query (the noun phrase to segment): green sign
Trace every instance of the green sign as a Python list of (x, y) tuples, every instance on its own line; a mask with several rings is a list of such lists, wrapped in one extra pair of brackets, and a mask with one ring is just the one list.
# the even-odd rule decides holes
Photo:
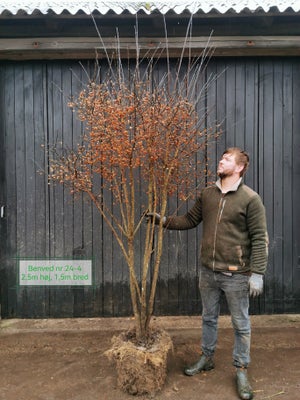
[(87, 286), (92, 285), (92, 260), (28, 260), (23, 260), (19, 260), (19, 284), (22, 286), (81, 286)]

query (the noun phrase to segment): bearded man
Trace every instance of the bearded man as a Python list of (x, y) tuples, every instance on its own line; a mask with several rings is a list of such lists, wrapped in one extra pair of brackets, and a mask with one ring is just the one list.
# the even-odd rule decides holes
[[(194, 205), (184, 216), (163, 217), (163, 225), (169, 230), (184, 230), (193, 228), (203, 222), (203, 231), (201, 249), (200, 289), (202, 304), (202, 354), (199, 360), (194, 364), (185, 368), (185, 374), (191, 376), (214, 368), (214, 354), (217, 341), (217, 329), (221, 294), (224, 293), (230, 313), (235, 336), (233, 351), (233, 364), (236, 369), (236, 379), (238, 393), (241, 399), (247, 400), (253, 398), (253, 391), (249, 381), (247, 371), (250, 361), (250, 347), (251, 329), (249, 313), (249, 295), (256, 296), (261, 294), (263, 290), (263, 277), (266, 271), (268, 254), (268, 239), (265, 210), (264, 206), (260, 197), (257, 193), (243, 183), (242, 179), (249, 165), (249, 155), (235, 146), (224, 151), (218, 166), (217, 173), (219, 178), (215, 184), (202, 190)], [(148, 213), (147, 217), (159, 224), (161, 217), (156, 213)]]

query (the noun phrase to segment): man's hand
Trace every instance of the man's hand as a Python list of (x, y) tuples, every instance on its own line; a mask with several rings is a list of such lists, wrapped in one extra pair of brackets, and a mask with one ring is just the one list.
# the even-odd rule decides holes
[[(153, 222), (153, 219), (155, 224), (155, 225), (159, 225), (161, 218), (160, 214), (156, 213), (146, 213), (145, 218), (146, 216), (147, 221), (149, 221)], [(163, 217), (163, 224), (166, 220), (166, 217)]]
[(249, 295), (255, 297), (259, 295), (263, 292), (263, 275), (254, 273), (252, 273), (252, 274), (249, 281)]

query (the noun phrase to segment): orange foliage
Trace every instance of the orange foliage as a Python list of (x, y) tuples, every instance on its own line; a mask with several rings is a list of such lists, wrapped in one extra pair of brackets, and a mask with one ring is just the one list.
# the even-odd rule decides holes
[(120, 175), (123, 180), (128, 169), (138, 169), (144, 182), (152, 179), (158, 189), (164, 187), (168, 195), (172, 195), (177, 190), (181, 196), (186, 195), (186, 190), (195, 178), (197, 163), (195, 155), (207, 144), (207, 131), (198, 129), (198, 117), (193, 103), (178, 93), (167, 94), (159, 88), (151, 89), (150, 82), (139, 82), (132, 87), (123, 83), (115, 86), (111, 82), (102, 84), (90, 83), (86, 89), (81, 92), (76, 100), (69, 103), (70, 107), (76, 111), (80, 120), (86, 123), (87, 130), (84, 142), (62, 162), (52, 163), (52, 173), (51, 178), (62, 182), (72, 182), (74, 191), (91, 190), (93, 175), (98, 174), (104, 179), (104, 185), (108, 186), (114, 191), (119, 191), (118, 187)]

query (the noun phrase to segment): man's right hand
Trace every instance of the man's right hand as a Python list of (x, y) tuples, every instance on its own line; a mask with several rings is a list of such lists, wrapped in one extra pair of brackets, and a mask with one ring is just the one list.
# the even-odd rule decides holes
[[(154, 221), (155, 225), (159, 225), (161, 218), (160, 214), (156, 213), (152, 213), (150, 212), (145, 214), (146, 220), (152, 222)], [(166, 219), (164, 216), (163, 220), (163, 224), (164, 223)]]

